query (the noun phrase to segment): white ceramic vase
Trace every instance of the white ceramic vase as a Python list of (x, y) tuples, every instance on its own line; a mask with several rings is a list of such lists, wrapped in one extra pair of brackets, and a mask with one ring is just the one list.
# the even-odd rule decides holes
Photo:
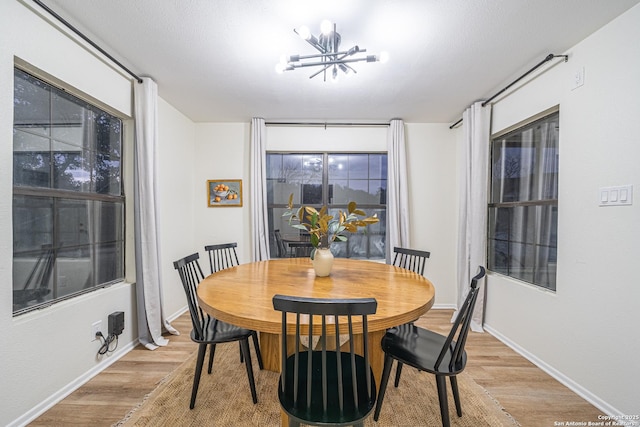
[(325, 277), (330, 275), (333, 263), (334, 257), (330, 249), (326, 248), (317, 248), (315, 252), (314, 258), (312, 261), (316, 276), (321, 277)]

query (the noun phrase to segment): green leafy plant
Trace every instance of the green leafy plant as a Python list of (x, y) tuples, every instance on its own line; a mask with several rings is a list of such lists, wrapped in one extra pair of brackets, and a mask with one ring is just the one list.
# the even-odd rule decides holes
[(346, 232), (353, 233), (357, 232), (358, 228), (365, 228), (369, 225), (379, 222), (376, 214), (368, 217), (365, 212), (357, 208), (356, 202), (352, 201), (348, 203), (347, 212), (339, 211), (336, 217), (327, 213), (328, 209), (325, 205), (319, 210), (310, 206), (301, 206), (295, 210), (293, 206), (293, 193), (289, 196), (288, 210), (282, 215), (289, 218), (289, 223), (293, 228), (305, 230), (310, 234), (310, 242), (314, 248), (311, 253), (311, 259), (314, 259), (315, 251), (319, 248), (329, 248), (330, 244), (335, 241), (347, 241)]

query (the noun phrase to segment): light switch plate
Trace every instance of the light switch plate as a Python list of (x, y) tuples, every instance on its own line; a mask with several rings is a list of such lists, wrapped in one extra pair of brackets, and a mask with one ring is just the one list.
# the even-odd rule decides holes
[(621, 185), (623, 186), (604, 187), (599, 189), (599, 206), (617, 206), (632, 205), (633, 199), (633, 185)]
[(579, 87), (584, 85), (585, 70), (582, 66), (581, 68), (575, 71), (572, 77), (571, 86), (571, 90), (573, 90)]

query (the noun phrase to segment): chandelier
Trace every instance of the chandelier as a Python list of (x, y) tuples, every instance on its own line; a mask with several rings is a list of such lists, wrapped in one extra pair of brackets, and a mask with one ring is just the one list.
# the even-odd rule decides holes
[(340, 72), (348, 76), (357, 72), (350, 64), (358, 62), (385, 62), (389, 59), (387, 52), (382, 52), (378, 55), (366, 55), (366, 49), (362, 49), (357, 45), (345, 50), (340, 50), (341, 37), (336, 28), (336, 24), (326, 20), (321, 23), (321, 34), (317, 37), (312, 34), (308, 27), (303, 26), (293, 31), (315, 48), (320, 53), (308, 55), (283, 55), (275, 68), (278, 73), (305, 67), (321, 67), (318, 71), (310, 75), (310, 79), (322, 73), (325, 82), (328, 74), (330, 74), (331, 80), (336, 81)]

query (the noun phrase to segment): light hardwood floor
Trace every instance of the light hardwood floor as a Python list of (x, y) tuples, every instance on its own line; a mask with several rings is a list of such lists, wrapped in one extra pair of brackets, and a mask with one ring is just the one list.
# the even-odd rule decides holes
[[(488, 333), (470, 333), (467, 344), (468, 362), (465, 371), (511, 414), (522, 427), (540, 427), (561, 425), (557, 423), (598, 421), (600, 411), (499, 341)], [(171, 342), (169, 346), (150, 351), (138, 346), (116, 362), (34, 421), (29, 426), (110, 426), (120, 420), (144, 398), (168, 374), (180, 365), (197, 347), (189, 338), (191, 327), (189, 315), (185, 313), (171, 324), (181, 332), (181, 336), (168, 336)], [(450, 329), (451, 310), (432, 310), (419, 320), (418, 324), (444, 334)]]

